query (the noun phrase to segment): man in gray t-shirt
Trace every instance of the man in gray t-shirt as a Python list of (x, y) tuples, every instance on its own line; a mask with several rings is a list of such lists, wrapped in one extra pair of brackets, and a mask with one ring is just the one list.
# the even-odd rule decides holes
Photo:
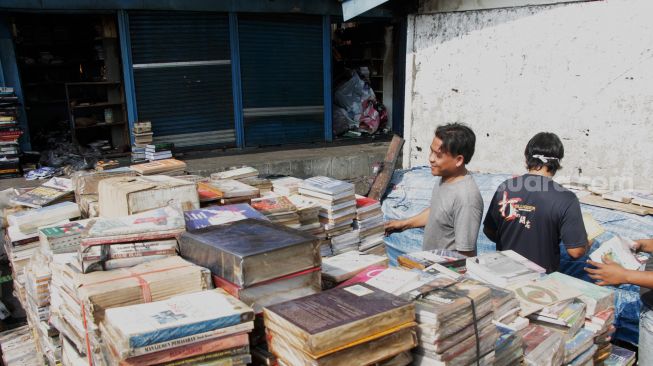
[(483, 203), (478, 187), (466, 168), (473, 155), (475, 147), (475, 135), (469, 127), (456, 123), (437, 127), (433, 141), (430, 147), (429, 161), (432, 175), (442, 177), (433, 190), (430, 208), (415, 216), (404, 220), (396, 220), (390, 221), (385, 224), (386, 233), (419, 227), (425, 227), (423, 250), (440, 249), (456, 250), (464, 255), (471, 256), (476, 255), (476, 243), (482, 217)]

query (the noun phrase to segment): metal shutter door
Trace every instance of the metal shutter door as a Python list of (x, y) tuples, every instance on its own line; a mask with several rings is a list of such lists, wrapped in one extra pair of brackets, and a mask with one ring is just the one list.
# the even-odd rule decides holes
[(182, 12), (129, 12), (129, 24), (138, 119), (152, 121), (155, 142), (173, 142), (177, 147), (218, 146), (235, 146), (235, 140), (228, 18), (227, 14)]
[(282, 15), (269, 16), (239, 15), (238, 21), (239, 31), (241, 74), (245, 136), (245, 145), (250, 146), (273, 145), (288, 143), (320, 141), (324, 138), (323, 104), (322, 25), (321, 17)]

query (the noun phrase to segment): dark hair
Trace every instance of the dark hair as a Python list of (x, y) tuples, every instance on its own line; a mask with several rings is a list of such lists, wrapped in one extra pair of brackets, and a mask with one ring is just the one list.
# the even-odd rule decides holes
[(453, 156), (463, 155), (465, 165), (469, 163), (474, 153), (476, 137), (472, 129), (464, 124), (458, 123), (449, 123), (449, 124), (438, 126), (435, 131), (435, 135), (438, 139), (442, 140), (442, 144), (441, 148), (443, 152), (448, 153)]
[[(561, 161), (564, 156), (564, 147), (560, 139), (556, 134), (547, 132), (540, 132), (531, 138), (526, 147), (524, 152), (528, 171), (529, 170), (538, 170), (545, 166), (551, 174), (555, 174), (558, 170), (562, 169)], [(544, 157), (545, 163), (542, 159), (533, 156), (540, 155)], [(555, 158), (553, 159), (545, 159), (547, 158)]]

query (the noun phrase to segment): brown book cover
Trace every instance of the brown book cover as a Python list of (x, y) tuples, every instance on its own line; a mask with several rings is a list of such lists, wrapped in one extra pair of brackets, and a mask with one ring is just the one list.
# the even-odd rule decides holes
[(296, 212), (297, 209), (288, 198), (284, 196), (279, 197), (266, 197), (262, 198), (252, 199), (252, 207), (265, 215), (275, 214), (277, 213)]
[(413, 303), (372, 287), (366, 284), (357, 284), (352, 286), (334, 289), (317, 294), (264, 308), (265, 324), (268, 329), (275, 332), (297, 340), (305, 352), (316, 357), (332, 352), (336, 349), (404, 324), (413, 322), (415, 316)]

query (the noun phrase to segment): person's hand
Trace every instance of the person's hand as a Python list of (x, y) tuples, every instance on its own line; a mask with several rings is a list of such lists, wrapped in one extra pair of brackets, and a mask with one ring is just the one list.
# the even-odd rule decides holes
[(392, 220), (384, 223), (385, 235), (387, 236), (394, 232), (398, 232), (402, 231), (406, 229), (406, 225), (405, 221), (401, 220)]
[(587, 267), (583, 269), (589, 273), (589, 277), (598, 281), (596, 284), (602, 286), (612, 285), (615, 286), (622, 284), (627, 283), (627, 270), (617, 263), (614, 262), (605, 255), (602, 259), (604, 263), (598, 263), (588, 259), (587, 263), (597, 268), (595, 269)]
[(653, 252), (653, 241), (650, 239), (641, 239), (637, 240), (634, 240), (634, 244), (631, 245), (631, 249), (634, 251), (639, 252), (646, 252), (650, 253)]

